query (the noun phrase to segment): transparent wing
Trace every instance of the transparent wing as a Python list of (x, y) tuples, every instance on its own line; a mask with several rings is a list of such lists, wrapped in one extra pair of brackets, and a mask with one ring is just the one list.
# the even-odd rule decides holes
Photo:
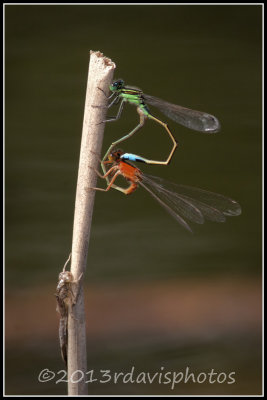
[(219, 194), (200, 189), (168, 182), (161, 178), (148, 175), (142, 174), (142, 179), (139, 183), (182, 225), (187, 229), (191, 231), (191, 229), (185, 220), (188, 220), (200, 224), (204, 223), (204, 219), (218, 222), (224, 222), (227, 216), (237, 216), (241, 214), (241, 207), (236, 201)]
[(217, 118), (214, 116), (204, 112), (193, 110), (177, 105), (170, 103), (150, 95), (144, 94), (142, 95), (145, 101), (145, 102), (157, 108), (168, 117), (180, 124), (190, 129), (202, 132), (209, 133), (217, 133), (220, 129), (220, 124)]

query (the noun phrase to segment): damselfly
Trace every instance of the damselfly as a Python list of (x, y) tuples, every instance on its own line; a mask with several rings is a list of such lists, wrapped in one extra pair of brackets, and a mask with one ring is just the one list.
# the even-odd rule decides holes
[(103, 122), (115, 121), (120, 118), (124, 104), (127, 102), (137, 106), (137, 111), (140, 117), (139, 124), (130, 132), (126, 135), (112, 143), (105, 155), (101, 163), (104, 174), (106, 171), (104, 162), (114, 147), (131, 136), (144, 125), (146, 119), (151, 119), (163, 126), (173, 142), (173, 146), (169, 155), (165, 161), (151, 160), (145, 158), (147, 164), (158, 164), (167, 165), (171, 159), (177, 146), (177, 143), (167, 124), (159, 119), (153, 116), (148, 108), (147, 104), (154, 106), (167, 116), (179, 124), (193, 130), (208, 133), (214, 133), (220, 131), (220, 124), (216, 117), (207, 113), (193, 110), (177, 105), (169, 103), (156, 97), (145, 94), (140, 89), (128, 86), (125, 86), (124, 80), (116, 80), (109, 86), (112, 93), (108, 98), (113, 99), (108, 106), (109, 107), (120, 102), (118, 113), (115, 117), (110, 117)]
[(71, 272), (65, 270), (71, 258), (71, 253), (64, 266), (62, 271), (59, 275), (59, 279), (55, 295), (57, 300), (57, 307), (56, 309), (60, 315), (59, 330), (59, 339), (62, 359), (67, 367), (68, 340), (68, 313), (72, 314), (72, 307), (76, 304), (77, 294), (78, 293), (74, 293), (74, 288), (75, 284), (77, 285), (81, 278), (82, 273), (78, 280), (74, 280), (74, 278)]
[[(204, 223), (205, 219), (216, 222), (224, 222), (227, 216), (237, 216), (241, 214), (241, 206), (234, 200), (218, 194), (201, 189), (172, 183), (156, 177), (145, 174), (138, 168), (132, 165), (129, 161), (140, 162), (146, 162), (143, 157), (129, 153), (125, 153), (119, 150), (110, 153), (104, 164), (112, 164), (111, 168), (102, 176), (97, 170), (98, 175), (105, 180), (109, 175), (111, 179), (106, 189), (96, 188), (88, 188), (96, 190), (107, 191), (112, 187), (122, 192), (127, 195), (133, 193), (139, 185), (146, 189), (150, 194), (155, 199), (184, 227), (188, 230), (192, 231), (186, 220), (200, 224)], [(119, 175), (123, 176), (130, 184), (128, 188), (123, 188), (113, 184)]]

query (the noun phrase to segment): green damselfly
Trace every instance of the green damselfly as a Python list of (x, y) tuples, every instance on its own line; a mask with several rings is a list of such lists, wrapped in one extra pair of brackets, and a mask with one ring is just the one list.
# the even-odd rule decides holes
[(158, 164), (167, 165), (171, 159), (177, 146), (177, 142), (166, 123), (155, 117), (151, 113), (147, 105), (148, 104), (156, 107), (164, 114), (179, 124), (184, 126), (190, 129), (206, 133), (214, 133), (220, 131), (220, 123), (216, 117), (207, 113), (190, 109), (177, 105), (169, 103), (156, 97), (145, 94), (139, 89), (134, 87), (126, 86), (123, 80), (120, 79), (113, 82), (110, 86), (111, 94), (107, 99), (112, 99), (108, 106), (109, 109), (112, 105), (120, 103), (119, 109), (117, 115), (114, 117), (109, 117), (105, 122), (115, 121), (119, 119), (122, 113), (123, 107), (126, 102), (136, 105), (140, 120), (139, 124), (130, 132), (126, 135), (111, 144), (104, 157), (101, 164), (104, 171), (105, 172), (104, 160), (108, 157), (114, 147), (131, 136), (144, 125), (146, 119), (150, 119), (162, 125), (169, 135), (173, 143), (173, 146), (167, 159), (164, 161), (151, 160), (145, 159), (145, 162), (149, 164)]

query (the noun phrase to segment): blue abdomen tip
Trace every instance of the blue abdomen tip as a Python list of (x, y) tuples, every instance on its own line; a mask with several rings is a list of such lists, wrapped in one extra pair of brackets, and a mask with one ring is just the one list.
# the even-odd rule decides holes
[(121, 157), (122, 160), (128, 160), (134, 162), (145, 162), (143, 158), (137, 155), (130, 153), (124, 153)]

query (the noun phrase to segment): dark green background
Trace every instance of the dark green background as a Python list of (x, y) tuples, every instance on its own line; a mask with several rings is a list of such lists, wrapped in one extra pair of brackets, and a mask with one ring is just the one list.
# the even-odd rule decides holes
[[(209, 135), (193, 132), (168, 121), (180, 145), (169, 167), (151, 166), (142, 168), (146, 172), (179, 183), (205, 188), (235, 198), (242, 205), (242, 215), (237, 218), (229, 218), (225, 224), (208, 223), (202, 226), (193, 226), (194, 235), (187, 234), (142, 188), (128, 198), (116, 191), (97, 194), (95, 204), (88, 258), (87, 283), (113, 285), (128, 282), (149, 282), (172, 279), (193, 279), (220, 276), (261, 279), (261, 93), (262, 79), (261, 6), (116, 6), (98, 5), (31, 6), (7, 5), (5, 9), (5, 96), (6, 262), (6, 292), (56, 285), (57, 275), (71, 248), (73, 214), (89, 55), (89, 50), (100, 50), (117, 64), (115, 78), (123, 78), (127, 84), (140, 87), (144, 92), (184, 106), (205, 111), (217, 116), (222, 126), (221, 133)], [(255, 373), (249, 384), (236, 389), (236, 394), (258, 393), (260, 389), (260, 358), (259, 335), (247, 341), (239, 331), (230, 345), (214, 340), (208, 350), (200, 342), (189, 348), (176, 344), (183, 353), (183, 358), (171, 364), (173, 371), (191, 363), (195, 347), (200, 358), (199, 367), (209, 365), (209, 355), (234, 358), (239, 366), (247, 369), (246, 380), (251, 366)], [(45, 365), (42, 345), (30, 350), (18, 338), (16, 348), (7, 344), (7, 393), (27, 394), (66, 393), (64, 388), (32, 384), (32, 374)], [(162, 128), (149, 121), (141, 131), (123, 145), (124, 150), (157, 159), (169, 154), (170, 141)], [(95, 352), (95, 365), (100, 366), (102, 361), (114, 363), (118, 371), (131, 360), (131, 352), (142, 352), (137, 363), (145, 359), (148, 366), (153, 366), (176, 351), (170, 343), (140, 350), (138, 343), (123, 355), (117, 349)], [(111, 142), (134, 127), (138, 118), (134, 107), (126, 106), (121, 120), (106, 125), (103, 152)], [(110, 394), (164, 393), (164, 388), (136, 388), (130, 387), (104, 389)], [(13, 386), (20, 373), (12, 367), (28, 360), (28, 373)], [(45, 352), (56, 352), (57, 343), (46, 342)], [(213, 393), (231, 393), (228, 388), (217, 387)], [(245, 364), (239, 357), (244, 350), (248, 353)], [(104, 387), (96, 386), (93, 393), (101, 394)], [(58, 353), (51, 362), (58, 366)], [(188, 386), (184, 394), (193, 393)]]

